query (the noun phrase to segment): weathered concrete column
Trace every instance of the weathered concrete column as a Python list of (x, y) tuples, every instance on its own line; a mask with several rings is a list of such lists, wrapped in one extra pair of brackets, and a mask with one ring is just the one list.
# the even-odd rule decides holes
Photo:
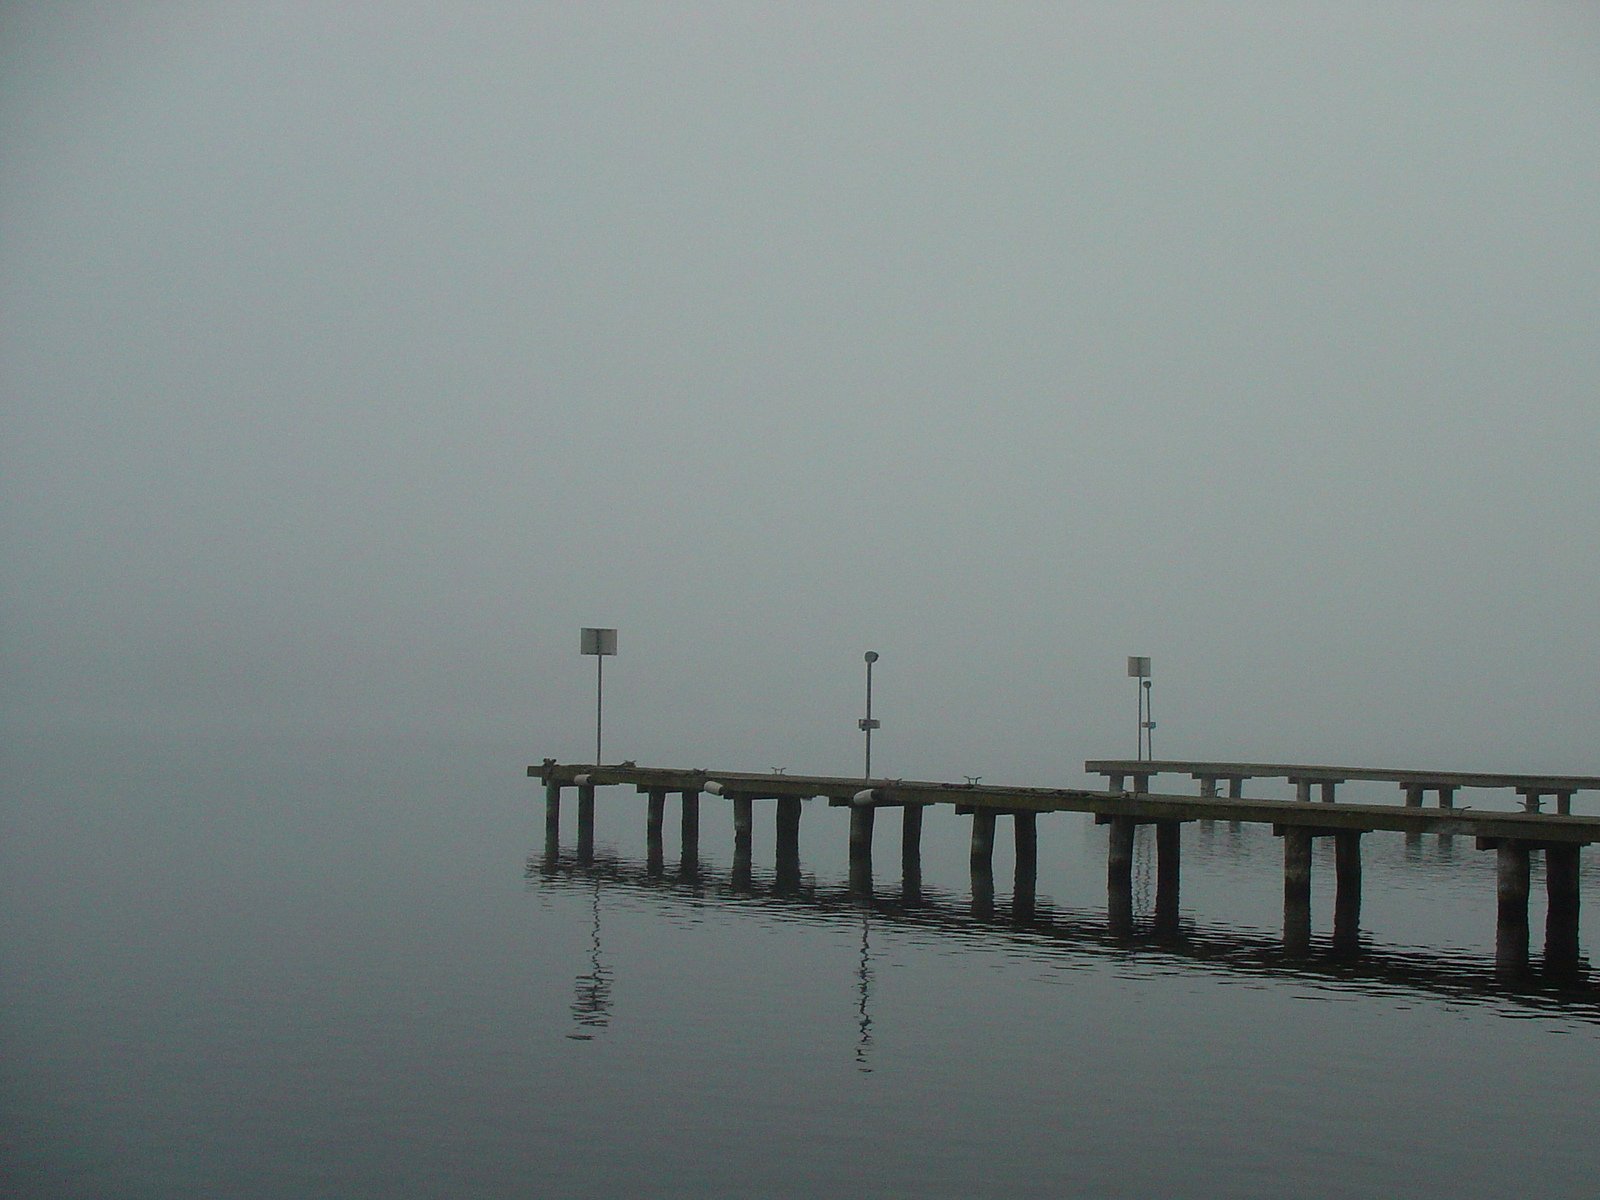
[(1421, 785), (1411, 784), (1402, 785), (1404, 794), (1404, 803), (1406, 807), (1422, 807), (1423, 803), (1424, 789)]
[(1147, 774), (1135, 774), (1133, 777), (1134, 791), (1137, 793), (1147, 793), (1149, 790), (1149, 782), (1150, 776)]
[(1155, 924), (1158, 931), (1165, 933), (1175, 933), (1179, 926), (1179, 898), (1181, 855), (1181, 821), (1156, 821), (1157, 857), (1157, 880), (1155, 910)]
[(908, 899), (920, 898), (921, 874), (920, 842), (923, 822), (924, 806), (919, 804), (905, 804), (902, 815), (901, 861), (903, 894)]
[(1034, 904), (1037, 872), (1037, 813), (1030, 811), (1013, 812), (1015, 847), (1015, 857), (1013, 907), (1019, 917), (1031, 916)]
[(1111, 817), (1108, 823), (1109, 831), (1107, 876), (1108, 898), (1108, 927), (1113, 937), (1129, 937), (1133, 932), (1132, 880), (1133, 850), (1137, 824), (1130, 817)]
[(1570, 815), (1571, 811), (1572, 792), (1568, 791), (1556, 793), (1557, 813), (1560, 815)]
[(1111, 773), (1106, 776), (1107, 790), (1111, 792), (1122, 792), (1124, 789), (1125, 775), (1118, 773)]
[(735, 856), (750, 857), (753, 832), (753, 799), (748, 796), (737, 795), (732, 798), (735, 841)]
[(1320, 784), (1321, 801), (1325, 803), (1334, 803), (1336, 800), (1336, 789), (1338, 781), (1334, 780), (1324, 780)]
[(1285, 871), (1284, 880), (1284, 933), (1285, 949), (1291, 953), (1306, 953), (1310, 943), (1311, 853), (1312, 837), (1309, 829), (1291, 826), (1283, 830)]
[(1542, 805), (1542, 793), (1535, 789), (1517, 789), (1523, 800), (1524, 810), (1528, 812), (1540, 812)]
[(1361, 830), (1345, 830), (1335, 834), (1336, 862), (1336, 886), (1333, 942), (1336, 949), (1343, 951), (1353, 951), (1359, 948), (1362, 874), (1361, 857)]
[(546, 783), (546, 806), (545, 819), (546, 853), (553, 856), (559, 851), (561, 784), (552, 780)]
[(1579, 960), (1579, 866), (1580, 848), (1576, 845), (1549, 845), (1545, 851), (1545, 867), (1547, 894), (1547, 909), (1545, 955), (1545, 968), (1559, 971), (1576, 965)]
[(580, 863), (590, 863), (593, 859), (594, 836), (595, 788), (594, 784), (583, 784), (578, 787), (578, 833), (577, 856)]
[(1528, 904), (1530, 884), (1529, 849), (1527, 843), (1504, 841), (1497, 845), (1497, 896), (1496, 969), (1502, 976), (1513, 977), (1521, 975), (1527, 969), (1529, 937)]
[(1218, 796), (1218, 781), (1216, 777), (1206, 776), (1199, 777), (1201, 798), (1214, 798)]
[(1229, 779), (1229, 798), (1238, 799), (1243, 797), (1243, 778), (1237, 777), (1233, 777)]
[(752, 877), (753, 802), (750, 796), (734, 795), (732, 799), (734, 824), (734, 856), (732, 870), (733, 887), (743, 890), (750, 888)]
[(981, 870), (992, 872), (992, 856), (996, 814), (994, 809), (986, 807), (977, 807), (972, 814), (972, 827), (970, 853), (970, 861), (973, 872)]
[(1437, 792), (1439, 807), (1443, 809), (1449, 809), (1454, 807), (1454, 795), (1456, 788), (1452, 786), (1441, 786), (1437, 788)]
[(663, 831), (665, 806), (667, 793), (665, 789), (652, 789), (648, 792), (646, 837), (647, 843), (647, 872), (652, 876), (659, 876), (663, 868)]
[(1311, 797), (1311, 780), (1307, 779), (1295, 779), (1294, 782), (1296, 789), (1296, 800), (1300, 802), (1309, 802)]
[(872, 805), (851, 806), (850, 813), (849, 854), (852, 861), (864, 857), (870, 864), (876, 810)]
[(775, 852), (775, 872), (777, 889), (781, 891), (791, 891), (798, 887), (800, 878), (799, 853), (799, 833), (802, 808), (802, 801), (797, 797), (784, 797), (777, 800)]
[(681, 839), (680, 868), (683, 872), (691, 874), (698, 869), (698, 843), (700, 804), (700, 789), (686, 789), (681, 792), (682, 809), (681, 814)]

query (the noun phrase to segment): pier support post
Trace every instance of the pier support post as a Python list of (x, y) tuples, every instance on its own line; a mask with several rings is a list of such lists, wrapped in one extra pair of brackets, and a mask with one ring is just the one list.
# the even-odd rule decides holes
[(863, 873), (870, 889), (872, 846), (876, 809), (868, 805), (850, 808), (849, 859), (853, 890), (860, 890)]
[(901, 860), (903, 897), (907, 900), (920, 899), (921, 875), (920, 842), (923, 822), (924, 806), (919, 804), (905, 804), (902, 814)]
[(1497, 845), (1497, 896), (1496, 969), (1502, 976), (1514, 978), (1523, 974), (1527, 969), (1529, 937), (1528, 905), (1530, 885), (1529, 847), (1526, 843), (1506, 841)]
[(1290, 826), (1284, 829), (1284, 935), (1285, 949), (1292, 954), (1303, 954), (1309, 949), (1310, 939), (1311, 856), (1312, 838), (1311, 832), (1308, 828)]
[(560, 810), (562, 788), (560, 784), (552, 780), (546, 783), (545, 835), (546, 839), (546, 856), (554, 858), (559, 852)]
[(1172, 820), (1156, 821), (1157, 876), (1155, 921), (1158, 927), (1168, 931), (1176, 930), (1178, 921), (1179, 896), (1181, 867), (1181, 822)]
[(1556, 792), (1557, 813), (1560, 815), (1571, 815), (1571, 810), (1572, 794), (1570, 791)]
[(1132, 874), (1134, 841), (1137, 824), (1131, 817), (1112, 817), (1109, 822), (1109, 835), (1107, 869), (1108, 907), (1108, 924), (1111, 934), (1116, 937), (1129, 937), (1133, 930), (1132, 907)]
[(1244, 781), (1242, 777), (1233, 777), (1229, 779), (1229, 798), (1236, 799), (1243, 798), (1243, 785)]
[(1326, 780), (1321, 782), (1320, 787), (1320, 793), (1321, 801), (1325, 803), (1334, 803), (1336, 800), (1336, 793), (1337, 781), (1331, 780)]
[(663, 832), (665, 805), (667, 793), (665, 789), (652, 789), (648, 792), (646, 837), (647, 841), (647, 872), (653, 876), (659, 875), (663, 867)]
[(1547, 894), (1545, 965), (1547, 970), (1563, 971), (1575, 966), (1579, 960), (1579, 847), (1575, 845), (1549, 845), (1545, 851), (1545, 867)]
[(973, 872), (984, 871), (992, 873), (992, 855), (996, 815), (994, 808), (978, 807), (973, 810), (970, 855), (970, 861)]
[(578, 861), (585, 864), (592, 863), (594, 842), (595, 784), (582, 784), (578, 788), (578, 838), (577, 851)]
[(1296, 789), (1296, 800), (1300, 802), (1309, 802), (1311, 798), (1311, 785), (1312, 781), (1308, 779), (1295, 779), (1294, 782)]
[(798, 888), (800, 879), (799, 852), (799, 833), (802, 808), (802, 801), (797, 797), (784, 797), (777, 800), (775, 852), (775, 868), (776, 884), (779, 891), (791, 891)]
[(1441, 809), (1450, 809), (1454, 807), (1454, 795), (1456, 788), (1453, 786), (1441, 786), (1437, 788), (1438, 804)]
[(694, 874), (698, 869), (698, 845), (700, 802), (700, 789), (684, 789), (681, 793), (682, 808), (681, 815), (681, 841), (680, 870), (686, 874)]
[(1202, 776), (1200, 780), (1200, 797), (1205, 798), (1214, 798), (1218, 796), (1218, 781), (1216, 777)]
[(1333, 944), (1337, 950), (1348, 952), (1359, 949), (1362, 874), (1361, 855), (1361, 830), (1344, 830), (1335, 834), (1336, 864), (1336, 883)]
[(753, 799), (748, 796), (735, 795), (732, 799), (734, 826), (734, 857), (732, 870), (733, 884), (738, 889), (748, 889), (751, 882), (752, 868), (753, 814)]
[(1013, 813), (1015, 852), (1013, 899), (1013, 912), (1018, 919), (1027, 920), (1033, 916), (1036, 894), (1037, 856), (1037, 814), (1032, 811), (1018, 811)]
[(1176, 933), (1179, 923), (1179, 896), (1181, 857), (1181, 822), (1173, 820), (1156, 821), (1157, 859), (1157, 879), (1155, 909), (1155, 924), (1158, 931), (1167, 934)]

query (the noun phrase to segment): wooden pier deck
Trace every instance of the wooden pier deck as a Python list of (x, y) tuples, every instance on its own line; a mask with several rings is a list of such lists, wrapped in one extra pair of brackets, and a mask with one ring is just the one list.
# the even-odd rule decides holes
[[(1156, 922), (1177, 925), (1182, 823), (1192, 821), (1254, 822), (1269, 825), (1284, 841), (1285, 942), (1292, 950), (1310, 943), (1311, 841), (1326, 836), (1336, 839), (1335, 941), (1355, 941), (1360, 909), (1360, 837), (1378, 831), (1473, 837), (1478, 848), (1497, 853), (1496, 960), (1507, 969), (1518, 970), (1527, 961), (1530, 854), (1543, 853), (1548, 899), (1545, 959), (1578, 958), (1579, 850), (1600, 839), (1600, 819), (1531, 810), (1499, 811), (1446, 804), (1431, 809), (1418, 803), (1392, 804), (1340, 804), (1274, 799), (1221, 796), (1204, 782), (1201, 796), (1149, 792), (1149, 777), (1168, 771), (1219, 768), (1212, 780), (1269, 777), (1296, 780), (1308, 769), (1292, 765), (1090, 761), (1088, 770), (1107, 774), (1114, 786), (1105, 790), (734, 772), (612, 764), (562, 764), (548, 758), (527, 771), (545, 785), (547, 843), (559, 838), (561, 793), (568, 786), (577, 790), (579, 851), (592, 850), (594, 795), (598, 786), (626, 786), (648, 796), (647, 839), (659, 846), (667, 796), (680, 796), (683, 851), (688, 862), (698, 853), (698, 815), (702, 795), (726, 799), (733, 807), (735, 862), (749, 863), (753, 803), (776, 800), (778, 872), (796, 871), (802, 800), (820, 797), (850, 809), (851, 875), (870, 883), (874, 816), (882, 808), (902, 811), (902, 869), (918, 869), (923, 813), (940, 804), (971, 817), (971, 861), (975, 879), (990, 871), (997, 816), (1010, 817), (1015, 835), (1017, 884), (1031, 891), (1037, 863), (1037, 816), (1042, 813), (1089, 813), (1108, 828), (1108, 920), (1114, 927), (1126, 923), (1131, 913), (1132, 847), (1137, 825), (1154, 824), (1157, 836)], [(1577, 777), (1477, 776), (1426, 773), (1432, 787), (1506, 786), (1574, 783)], [(1316, 768), (1348, 778), (1378, 778), (1412, 786), (1395, 772)], [(1449, 782), (1492, 778), (1494, 783)], [(1120, 786), (1131, 776), (1135, 789)]]
[(1522, 799), (1525, 811), (1540, 812), (1544, 796), (1554, 797), (1558, 814), (1569, 813), (1574, 793), (1600, 790), (1600, 777), (1421, 770), (1313, 765), (1171, 760), (1088, 760), (1085, 771), (1106, 777), (1111, 790), (1122, 790), (1123, 781), (1133, 779), (1135, 792), (1147, 791), (1149, 781), (1163, 774), (1184, 774), (1199, 782), (1202, 796), (1216, 796), (1220, 782), (1227, 781), (1230, 796), (1240, 797), (1244, 781), (1255, 779), (1282, 779), (1295, 785), (1297, 801), (1308, 802), (1313, 784), (1323, 802), (1334, 802), (1338, 784), (1353, 781), (1397, 783), (1409, 806), (1421, 806), (1425, 793), (1436, 792), (1441, 807), (1451, 807), (1458, 789), (1498, 789), (1515, 791)]

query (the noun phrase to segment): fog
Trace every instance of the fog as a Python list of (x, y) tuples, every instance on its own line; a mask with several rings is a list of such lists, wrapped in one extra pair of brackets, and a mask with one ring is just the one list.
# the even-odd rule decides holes
[(617, 626), (621, 654), (606, 663), (606, 756), (659, 765), (844, 772), (859, 764), (864, 650), (876, 650), (874, 765), (888, 775), (1070, 783), (1087, 757), (1133, 754), (1135, 693), (1125, 656), (1153, 658), (1157, 755), (1517, 770), (1596, 771), (1600, 411), (1600, 16), (1582, 4), (1283, 4), (10, 5), (0, 11), (0, 526), (4, 728), (472, 738), (531, 759), (592, 755), (594, 662), (577, 653), (580, 626)]

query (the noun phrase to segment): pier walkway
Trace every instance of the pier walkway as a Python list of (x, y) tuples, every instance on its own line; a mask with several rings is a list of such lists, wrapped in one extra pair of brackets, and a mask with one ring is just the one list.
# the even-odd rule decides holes
[[(559, 838), (562, 789), (577, 790), (579, 852), (592, 851), (595, 788), (626, 785), (647, 796), (647, 840), (659, 847), (667, 795), (679, 796), (684, 861), (697, 856), (700, 802), (705, 794), (728, 801), (733, 808), (735, 862), (749, 862), (755, 801), (777, 801), (776, 845), (779, 874), (797, 870), (802, 800), (819, 797), (850, 809), (851, 874), (870, 882), (873, 826), (879, 808), (902, 811), (902, 867), (908, 871), (919, 858), (923, 814), (929, 806), (948, 805), (971, 818), (971, 863), (975, 879), (991, 873), (996, 819), (1006, 815), (1013, 825), (1017, 881), (1031, 892), (1037, 861), (1037, 818), (1040, 813), (1089, 813), (1108, 828), (1108, 922), (1120, 927), (1130, 911), (1134, 834), (1140, 823), (1156, 826), (1157, 864), (1156, 924), (1177, 926), (1182, 822), (1211, 820), (1268, 824), (1284, 841), (1285, 946), (1294, 950), (1310, 944), (1311, 842), (1319, 836), (1336, 839), (1334, 941), (1355, 941), (1359, 924), (1362, 834), (1379, 831), (1473, 837), (1478, 848), (1497, 853), (1496, 962), (1512, 971), (1527, 964), (1530, 855), (1544, 854), (1547, 897), (1546, 960), (1578, 959), (1580, 847), (1600, 840), (1600, 819), (1532, 811), (1491, 811), (1459, 806), (1332, 804), (1253, 798), (1215, 795), (1214, 785), (1197, 796), (1146, 791), (1150, 777), (1171, 769), (1241, 767), (1237, 774), (1219, 769), (1213, 779), (1294, 778), (1301, 768), (1269, 765), (1091, 761), (1090, 772), (1103, 768), (1114, 786), (1105, 790), (1008, 786), (643, 767), (633, 764), (564, 764), (550, 758), (527, 769), (546, 788), (546, 838), (552, 844)], [(1431, 786), (1515, 786), (1500, 779), (1571, 782), (1573, 777), (1470, 776), (1427, 773)], [(1358, 775), (1354, 769), (1318, 768), (1350, 778), (1396, 779), (1400, 771)], [(1449, 783), (1453, 780), (1495, 779), (1493, 784)], [(1130, 775), (1137, 786), (1129, 792), (1120, 785)]]

